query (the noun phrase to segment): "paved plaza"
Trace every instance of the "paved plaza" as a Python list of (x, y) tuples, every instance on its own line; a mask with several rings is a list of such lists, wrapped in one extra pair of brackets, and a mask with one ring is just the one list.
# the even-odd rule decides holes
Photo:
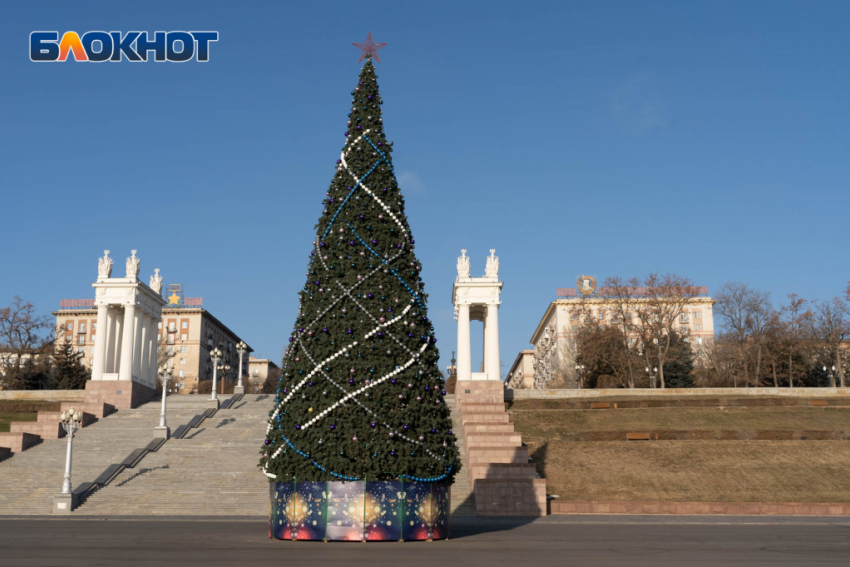
[(636, 567), (666, 565), (722, 565), (726, 567), (758, 565), (846, 565), (850, 556), (850, 518), (782, 518), (684, 517), (666, 518), (635, 516), (551, 516), (528, 521), (486, 518), (457, 518), (450, 541), (394, 543), (337, 543), (276, 541), (267, 539), (264, 519), (229, 518), (191, 519), (182, 518), (14, 517), (0, 517), (0, 564), (4, 567), (32, 566), (199, 565), (209, 566), (262, 565), (324, 566), (351, 565), (389, 565), (407, 567), (461, 565), (472, 567), (505, 565), (528, 567), (539, 565), (619, 565)]

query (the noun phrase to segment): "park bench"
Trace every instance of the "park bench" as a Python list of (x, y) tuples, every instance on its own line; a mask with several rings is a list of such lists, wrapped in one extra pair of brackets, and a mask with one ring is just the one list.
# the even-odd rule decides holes
[(634, 432), (632, 433), (627, 433), (626, 436), (627, 441), (643, 440), (650, 441), (650, 433), (646, 432)]
[(809, 404), (810, 406), (821, 407), (828, 406), (829, 404), (827, 400), (809, 400)]
[(606, 402), (591, 402), (591, 409), (610, 409), (610, 403)]

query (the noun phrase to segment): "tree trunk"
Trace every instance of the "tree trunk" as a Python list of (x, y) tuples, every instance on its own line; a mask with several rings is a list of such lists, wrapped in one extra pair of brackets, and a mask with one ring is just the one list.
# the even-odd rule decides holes
[(776, 366), (775, 362), (772, 362), (773, 377), (774, 387), (777, 388), (779, 387), (778, 384), (777, 376), (776, 371)]
[(836, 365), (839, 376), (840, 382), (840, 387), (845, 388), (844, 374), (841, 362), (841, 348), (840, 341), (838, 347), (836, 351), (836, 359), (837, 363)]
[(762, 348), (760, 343), (757, 348), (757, 358), (755, 371), (754, 378), (754, 386), (759, 386), (760, 385)]
[(794, 387), (793, 382), (793, 352), (789, 353), (789, 364), (788, 368), (789, 382), (789, 387), (792, 388)]

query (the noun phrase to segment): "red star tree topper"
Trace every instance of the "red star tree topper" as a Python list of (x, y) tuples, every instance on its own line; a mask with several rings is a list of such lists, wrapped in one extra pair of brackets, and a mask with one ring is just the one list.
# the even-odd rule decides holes
[(364, 43), (353, 43), (354, 46), (361, 50), (361, 55), (358, 63), (362, 61), (366, 57), (372, 57), (379, 62), (381, 62), (377, 52), (388, 44), (384, 43), (375, 43), (370, 32), (368, 32), (367, 41)]

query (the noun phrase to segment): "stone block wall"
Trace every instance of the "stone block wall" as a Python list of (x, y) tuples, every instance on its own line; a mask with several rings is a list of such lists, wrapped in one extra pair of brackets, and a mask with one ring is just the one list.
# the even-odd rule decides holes
[(86, 383), (85, 398), (85, 404), (109, 404), (118, 409), (132, 409), (150, 400), (156, 396), (156, 390), (132, 381), (95, 381), (91, 380)]

